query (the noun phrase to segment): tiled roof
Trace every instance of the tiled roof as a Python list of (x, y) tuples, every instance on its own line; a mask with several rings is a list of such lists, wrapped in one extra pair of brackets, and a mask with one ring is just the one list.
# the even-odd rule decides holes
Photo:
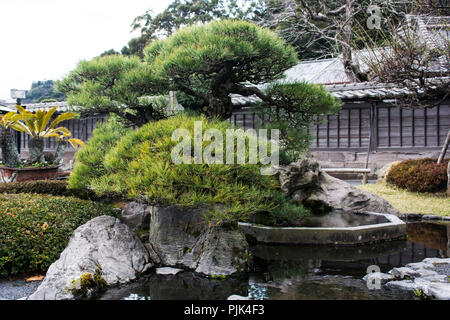
[[(393, 84), (383, 84), (371, 82), (366, 82), (364, 83), (353, 83), (343, 84), (325, 85), (324, 87), (334, 96), (344, 101), (386, 100), (398, 98), (412, 94), (407, 88), (400, 88)], [(256, 96), (245, 97), (238, 95), (231, 95), (232, 103), (237, 106), (246, 106), (262, 101)]]
[(379, 100), (392, 99), (400, 97), (405, 96), (411, 93), (408, 89), (404, 88), (399, 88), (394, 85), (390, 84), (380, 84), (367, 82), (365, 83), (355, 83), (339, 85), (331, 85), (325, 86), (328, 91), (334, 96), (343, 100), (367, 100), (374, 99)]
[(57, 107), (57, 111), (60, 112), (65, 112), (71, 110), (72, 108), (68, 106), (68, 104), (64, 101), (60, 102), (56, 102), (40, 103), (35, 103), (31, 104), (25, 103), (22, 105), (29, 111), (34, 112), (38, 110), (49, 110), (54, 107)]
[(309, 61), (304, 61), (289, 69), (285, 73), (286, 78), (282, 80), (289, 83), (296, 82), (306, 82), (318, 84), (337, 84), (348, 83), (352, 82), (345, 72), (344, 66), (339, 58), (328, 59)]

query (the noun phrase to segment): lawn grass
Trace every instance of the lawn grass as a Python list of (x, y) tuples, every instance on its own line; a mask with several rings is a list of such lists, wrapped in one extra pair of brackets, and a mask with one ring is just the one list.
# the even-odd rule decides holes
[(359, 186), (360, 189), (368, 191), (375, 194), (388, 201), (393, 206), (403, 213), (432, 214), (442, 216), (450, 216), (450, 198), (444, 193), (438, 194), (420, 193), (410, 192), (385, 183), (379, 183), (375, 184), (368, 184)]

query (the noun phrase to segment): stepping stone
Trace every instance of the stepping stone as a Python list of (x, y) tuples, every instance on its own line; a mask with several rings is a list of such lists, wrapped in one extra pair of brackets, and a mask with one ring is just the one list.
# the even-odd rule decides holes
[(161, 275), (175, 275), (185, 270), (182, 269), (167, 267), (156, 268), (156, 274)]
[(421, 276), (419, 275), (421, 274), (417, 271), (407, 267), (401, 267), (399, 268), (394, 268), (388, 272), (388, 273), (392, 275), (396, 278), (400, 278), (401, 279), (405, 278), (405, 276), (411, 277), (412, 278)]
[(368, 274), (367, 275), (363, 277), (363, 280), (367, 282), (373, 283), (378, 280), (380, 281), (380, 284), (383, 284), (389, 281), (394, 280), (394, 276), (389, 274), (379, 272), (376, 272)]
[(391, 281), (386, 284), (386, 286), (392, 289), (398, 289), (402, 290), (413, 291), (417, 289), (417, 286), (414, 281), (410, 280), (403, 280), (399, 281)]

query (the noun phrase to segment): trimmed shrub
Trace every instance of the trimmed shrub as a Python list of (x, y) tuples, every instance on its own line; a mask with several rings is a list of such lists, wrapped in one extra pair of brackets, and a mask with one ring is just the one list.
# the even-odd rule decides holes
[(400, 188), (406, 189), (413, 192), (428, 192), (432, 193), (445, 191), (447, 186), (447, 167), (449, 159), (444, 160), (442, 164), (437, 164), (437, 159), (426, 158), (422, 159), (409, 159), (401, 162), (393, 166), (389, 171), (386, 177), (387, 182)]
[[(136, 130), (128, 133), (105, 155), (102, 165), (103, 170), (97, 172), (96, 176), (84, 174), (85, 172), (79, 170), (73, 172), (70, 180), (83, 181), (99, 196), (121, 197), (131, 199), (140, 199), (150, 204), (161, 206), (176, 205), (184, 207), (203, 207), (211, 209), (206, 218), (217, 221), (243, 221), (253, 214), (260, 212), (272, 213), (288, 211), (290, 216), (308, 214), (306, 210), (281, 193), (277, 178), (273, 176), (261, 175), (260, 170), (263, 166), (259, 164), (173, 164), (171, 157), (171, 151), (179, 143), (171, 139), (173, 132), (177, 129), (186, 129), (191, 135), (191, 146), (194, 146), (194, 121), (202, 121), (203, 134), (208, 129), (218, 129), (226, 140), (225, 130), (234, 128), (228, 121), (208, 120), (203, 116), (192, 117), (185, 114), (181, 114), (169, 119), (147, 124)], [(81, 165), (85, 165), (82, 158), (77, 155), (77, 160)], [(226, 141), (223, 142), (223, 154), (226, 155)], [(212, 142), (203, 142), (203, 150)], [(248, 163), (248, 152), (246, 152), (246, 163)], [(245, 143), (249, 144), (248, 136)], [(88, 140), (87, 148), (91, 147)]]
[(34, 181), (28, 181), (18, 182), (4, 183), (0, 184), (0, 193), (9, 193), (13, 194), (22, 193), (35, 193), (40, 194), (63, 195), (67, 195), (67, 182), (59, 180), (36, 180)]
[(116, 144), (118, 140), (132, 130), (125, 127), (120, 121), (113, 117), (110, 117), (106, 123), (98, 125), (89, 141), (89, 143), (76, 152), (76, 160), (72, 173), (69, 178), (69, 187), (73, 189), (87, 189), (89, 186), (89, 181), (94, 178), (101, 176), (106, 172), (103, 165), (103, 159), (107, 152)]
[(47, 269), (59, 256), (68, 243), (70, 236), (77, 227), (98, 216), (105, 215), (117, 216), (112, 207), (90, 201), (67, 197), (56, 197), (48, 195), (14, 194), (0, 195), (0, 274), (4, 276), (23, 274), (44, 273)]

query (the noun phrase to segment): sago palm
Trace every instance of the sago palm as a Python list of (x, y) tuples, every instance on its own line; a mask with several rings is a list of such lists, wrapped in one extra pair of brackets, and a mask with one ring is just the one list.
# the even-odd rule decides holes
[(3, 115), (0, 115), (0, 121), (1, 131), (0, 140), (0, 144), (2, 151), (2, 163), (8, 167), (17, 167), (20, 162), (20, 156), (17, 149), (16, 142), (10, 128), (14, 129), (14, 126), (20, 121), (25, 121), (31, 118), (31, 116), (27, 114), (18, 114), (14, 112), (9, 112)]
[(56, 138), (60, 143), (60, 145), (70, 143), (75, 149), (84, 144), (80, 139), (70, 138), (71, 132), (66, 128), (61, 126), (57, 127), (61, 122), (75, 118), (78, 114), (70, 112), (63, 113), (59, 115), (53, 120), (51, 119), (56, 111), (56, 107), (54, 107), (49, 110), (39, 110), (34, 113), (28, 111), (24, 108), (20, 106), (16, 106), (19, 112), (24, 118), (22, 121), (18, 121), (11, 125), (14, 130), (25, 133), (31, 136), (29, 143), (29, 162), (44, 162), (44, 156), (43, 152), (44, 146), (44, 139), (49, 138)]

